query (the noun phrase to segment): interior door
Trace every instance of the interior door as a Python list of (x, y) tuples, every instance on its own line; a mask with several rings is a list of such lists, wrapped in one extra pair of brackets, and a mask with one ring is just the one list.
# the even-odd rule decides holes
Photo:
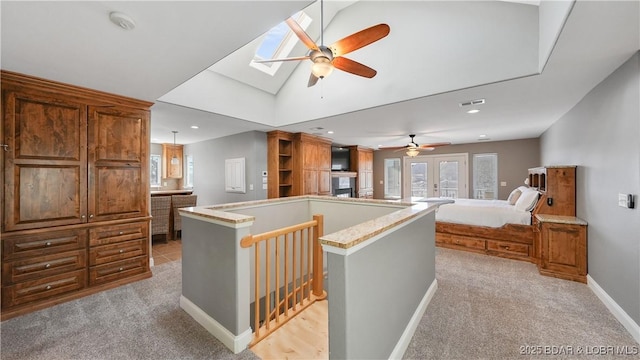
[(408, 199), (418, 199), (428, 197), (457, 198), (468, 198), (468, 173), (467, 162), (468, 154), (451, 154), (447, 155), (424, 155), (413, 157), (405, 157), (403, 169), (403, 198)]

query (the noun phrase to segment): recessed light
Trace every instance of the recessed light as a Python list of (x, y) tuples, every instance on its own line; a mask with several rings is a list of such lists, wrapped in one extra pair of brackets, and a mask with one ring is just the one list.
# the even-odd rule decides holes
[(191, 128), (193, 129), (197, 129), (200, 127), (196, 125), (192, 125)]
[(479, 135), (479, 138), (485, 138), (488, 136), (486, 134), (483, 134)]
[(326, 132), (329, 134), (333, 134), (334, 132), (335, 131), (330, 131), (332, 130)]
[(476, 109), (470, 109), (472, 110), (468, 110), (467, 113), (472, 114), (474, 114), (480, 112), (480, 110)]

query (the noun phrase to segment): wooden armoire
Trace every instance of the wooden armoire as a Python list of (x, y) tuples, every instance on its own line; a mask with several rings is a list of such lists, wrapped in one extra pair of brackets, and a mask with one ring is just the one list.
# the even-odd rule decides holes
[(151, 103), (2, 70), (0, 74), (2, 97), (2, 170), (2, 297), (2, 320), (150, 276), (149, 264), (149, 128)]

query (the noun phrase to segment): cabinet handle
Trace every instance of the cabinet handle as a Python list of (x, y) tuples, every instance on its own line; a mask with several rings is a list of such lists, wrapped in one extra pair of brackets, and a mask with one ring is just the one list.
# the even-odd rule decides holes
[(509, 246), (503, 245), (501, 245), (499, 246), (506, 250), (509, 250)]
[(121, 249), (120, 248), (119, 253), (123, 253), (124, 251), (125, 250)]
[(94, 216), (95, 215), (91, 214), (90, 213), (89, 218), (93, 218)]
[(81, 219), (85, 219), (87, 217), (85, 215), (81, 215)]
[(51, 289), (51, 285), (47, 285), (46, 288), (46, 290), (50, 290)]
[(119, 235), (123, 235), (123, 231), (121, 231), (120, 230)]
[(52, 245), (52, 243), (50, 242), (46, 242), (45, 245), (46, 246), (48, 247)]
[(45, 268), (46, 269), (47, 269), (51, 267), (52, 266), (48, 263), (44, 266)]
[(123, 271), (124, 270), (121, 266), (119, 269), (119, 271)]

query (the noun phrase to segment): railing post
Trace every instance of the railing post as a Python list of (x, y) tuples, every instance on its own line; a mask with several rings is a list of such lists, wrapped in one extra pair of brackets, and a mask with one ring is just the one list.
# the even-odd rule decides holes
[(314, 230), (313, 234), (313, 294), (319, 299), (323, 299), (327, 296), (323, 289), (324, 268), (323, 267), (323, 253), (319, 238), (323, 235), (323, 215), (314, 215), (313, 218), (317, 223)]

